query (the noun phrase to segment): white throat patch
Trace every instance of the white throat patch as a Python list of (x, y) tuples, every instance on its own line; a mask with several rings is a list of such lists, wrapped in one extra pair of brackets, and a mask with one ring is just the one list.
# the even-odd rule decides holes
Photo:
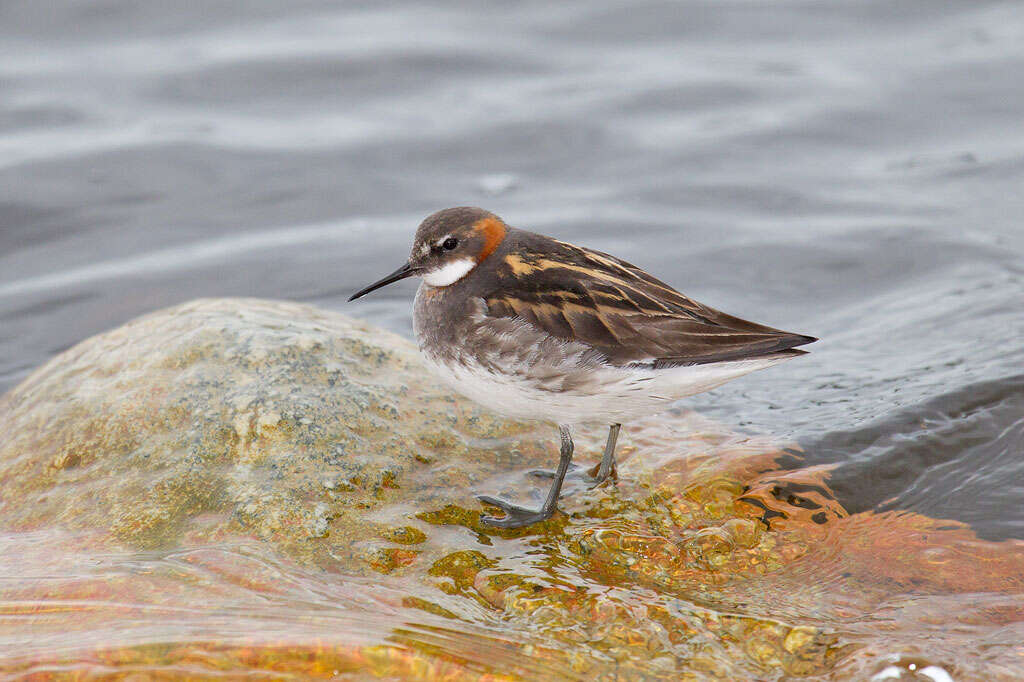
[(446, 264), (442, 267), (428, 272), (423, 275), (424, 282), (430, 286), (435, 287), (442, 287), (450, 285), (467, 275), (477, 264), (474, 258), (462, 258)]

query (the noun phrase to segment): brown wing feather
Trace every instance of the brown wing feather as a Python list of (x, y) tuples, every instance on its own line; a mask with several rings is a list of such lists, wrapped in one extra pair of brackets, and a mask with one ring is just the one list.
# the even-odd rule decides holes
[(610, 255), (560, 242), (543, 236), (516, 230), (511, 247), (495, 263), (496, 286), (484, 296), (490, 315), (497, 317), (520, 317), (557, 338), (573, 339), (597, 349), (616, 365), (641, 363), (659, 367), (738, 360), (786, 350), (817, 340), (812, 337), (786, 332), (731, 316), (694, 301), (635, 266)]

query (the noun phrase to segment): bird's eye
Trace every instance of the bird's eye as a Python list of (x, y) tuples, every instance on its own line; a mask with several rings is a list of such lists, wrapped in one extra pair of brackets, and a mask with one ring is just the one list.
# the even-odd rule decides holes
[(458, 245), (458, 240), (453, 237), (449, 237), (443, 242), (442, 247), (446, 250), (451, 250), (455, 249)]

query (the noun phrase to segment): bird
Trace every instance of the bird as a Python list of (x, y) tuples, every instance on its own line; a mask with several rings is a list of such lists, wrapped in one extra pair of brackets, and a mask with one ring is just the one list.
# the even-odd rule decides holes
[(615, 470), (615, 447), (622, 423), (665, 410), (681, 398), (704, 392), (748, 373), (806, 354), (796, 347), (817, 341), (815, 337), (783, 331), (728, 315), (693, 300), (638, 267), (614, 256), (508, 225), (501, 217), (482, 208), (463, 206), (441, 210), (425, 218), (416, 231), (409, 259), (397, 270), (351, 295), (349, 302), (409, 276), (422, 278), (413, 303), (413, 329), (425, 364), (452, 388), (491, 410), (513, 418), (557, 423), (560, 435), (560, 456), (556, 471), (531, 472), (553, 478), (543, 505), (532, 510), (489, 495), (476, 496), (481, 503), (502, 510), (503, 516), (481, 516), (486, 525), (507, 529), (521, 528), (552, 518), (573, 456), (572, 426), (598, 422), (609, 427), (603, 458), (592, 476), (583, 476), (592, 487), (608, 479)]

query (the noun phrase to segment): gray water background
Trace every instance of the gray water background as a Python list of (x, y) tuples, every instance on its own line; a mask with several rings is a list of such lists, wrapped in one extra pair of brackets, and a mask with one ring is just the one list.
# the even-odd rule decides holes
[(512, 224), (620, 255), (712, 306), (771, 325), (821, 337), (810, 355), (696, 398), (686, 404), (735, 427), (797, 441), (805, 451), (802, 464), (838, 463), (831, 482), (847, 509), (904, 509), (969, 522), (984, 538), (1024, 537), (1024, 3), (915, 0), (496, 3), (163, 2), (6, 0), (0, 3), (0, 390), (6, 390), (56, 353), (142, 313), (200, 296), (253, 296), (299, 300), (357, 315), (410, 336), (411, 283), (401, 283), (351, 305), (346, 296), (402, 263), (419, 219), (446, 205), (477, 204), (497, 212)]

